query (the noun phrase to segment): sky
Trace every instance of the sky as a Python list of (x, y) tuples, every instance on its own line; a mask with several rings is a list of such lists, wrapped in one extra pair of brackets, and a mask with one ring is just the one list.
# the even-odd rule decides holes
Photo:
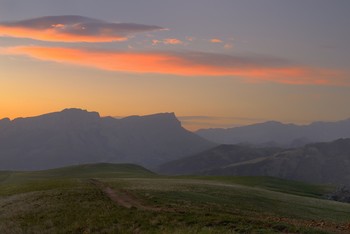
[(306, 124), (315, 121), (334, 121), (350, 118), (350, 48), (348, 44), (350, 40), (350, 1), (346, 0), (181, 0), (174, 1), (154, 0), (0, 0), (0, 119), (33, 116), (73, 107), (97, 111), (103, 116), (116, 116), (143, 115), (165, 112), (174, 112), (186, 128), (193, 130), (201, 128), (231, 127), (272, 120), (288, 123)]

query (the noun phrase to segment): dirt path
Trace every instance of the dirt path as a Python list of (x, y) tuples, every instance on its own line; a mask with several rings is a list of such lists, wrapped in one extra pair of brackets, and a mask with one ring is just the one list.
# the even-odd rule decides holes
[[(152, 211), (168, 211), (177, 212), (177, 209), (155, 207), (144, 205), (137, 199), (134, 195), (127, 191), (119, 189), (113, 189), (106, 184), (96, 179), (89, 179), (89, 183), (93, 184), (95, 186), (107, 196), (111, 200), (117, 205), (129, 209), (133, 207), (141, 210)], [(286, 223), (298, 227), (309, 227), (318, 229), (332, 233), (337, 233), (341, 234), (350, 233), (350, 223), (343, 224), (339, 224), (328, 221), (305, 220), (301, 220), (290, 218), (269, 216), (253, 218), (254, 219), (266, 222), (282, 223)]]
[(96, 179), (89, 179), (89, 182), (94, 185), (99, 189), (109, 198), (115, 203), (118, 205), (126, 208), (130, 208), (134, 207), (138, 209), (152, 211), (162, 211), (162, 209), (160, 208), (148, 206), (141, 204), (139, 200), (138, 200), (129, 192), (117, 189), (113, 189), (106, 184)]

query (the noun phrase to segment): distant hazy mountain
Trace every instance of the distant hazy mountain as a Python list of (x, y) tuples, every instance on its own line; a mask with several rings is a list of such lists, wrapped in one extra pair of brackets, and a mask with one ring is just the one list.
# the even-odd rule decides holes
[[(189, 174), (212, 175), (228, 175), (251, 176), (269, 176), (318, 183), (346, 184), (350, 185), (350, 139), (340, 139), (329, 143), (319, 143), (309, 144), (303, 147), (292, 149), (277, 150), (275, 149), (262, 149), (239, 146), (220, 146), (208, 151), (161, 165), (159, 171), (170, 174)], [(221, 163), (213, 164), (214, 158), (218, 158)]]
[(282, 123), (273, 121), (245, 126), (226, 129), (202, 129), (197, 131), (196, 133), (204, 138), (208, 139), (208, 140), (222, 144), (236, 144), (241, 143), (258, 145), (263, 146), (271, 146), (294, 147), (302, 146), (309, 143), (318, 142), (326, 142), (333, 141), (340, 138), (350, 138), (350, 119), (336, 122), (317, 122), (307, 125), (282, 124)]
[(123, 163), (135, 163), (149, 167), (153, 167), (159, 164), (211, 148), (214, 144), (184, 129), (173, 113), (165, 113), (146, 116), (133, 116), (121, 119), (116, 119), (109, 117), (101, 118), (97, 112), (89, 112), (78, 109), (67, 109), (60, 112), (52, 113), (30, 118), (19, 118), (12, 121), (8, 119), (0, 120), (0, 170), (9, 169), (43, 169), (83, 163), (108, 162)]

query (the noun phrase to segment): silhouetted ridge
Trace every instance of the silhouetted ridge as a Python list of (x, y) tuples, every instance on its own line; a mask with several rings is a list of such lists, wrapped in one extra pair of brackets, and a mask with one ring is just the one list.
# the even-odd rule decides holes
[(307, 125), (284, 124), (276, 121), (272, 121), (239, 127), (224, 129), (202, 129), (195, 132), (199, 135), (208, 140), (222, 144), (240, 144), (238, 143), (251, 144), (261, 146), (266, 146), (297, 147), (305, 145), (309, 143), (318, 142), (326, 142), (333, 141), (340, 138), (350, 138), (350, 119), (346, 119), (338, 122), (317, 122)]
[[(115, 163), (136, 163), (151, 168), (165, 162), (196, 153), (211, 148), (214, 144), (182, 128), (174, 113), (163, 113), (145, 116), (134, 116), (118, 119), (107, 117), (101, 118), (98, 113), (79, 109), (66, 109), (62, 111), (29, 118), (18, 118), (13, 121), (3, 120), (0, 124), (0, 169), (44, 169), (79, 164), (106, 162)], [(1, 127), (8, 123), (7, 127)]]
[(245, 146), (221, 146), (187, 157), (182, 158), (159, 166), (158, 171), (167, 174), (187, 174), (231, 176), (269, 176), (315, 183), (336, 184), (350, 185), (350, 139), (339, 139), (335, 141), (326, 143), (318, 143), (308, 144), (302, 147), (291, 149), (267, 148), (256, 148)]
[(3, 118), (5, 119), (1, 119), (0, 122), (0, 126), (4, 126), (10, 124), (11, 122), (12, 121), (8, 118)]
[(85, 110), (73, 108), (71, 109), (64, 109), (63, 111), (50, 113), (34, 117), (21, 118), (17, 118), (12, 121), (11, 120), (11, 124), (19, 128), (27, 129), (27, 131), (35, 129), (62, 129), (60, 130), (66, 129), (72, 128), (72, 129), (89, 127), (89, 125), (96, 125), (100, 121), (100, 117), (99, 113), (95, 112), (89, 112)]
[(143, 116), (131, 116), (121, 119), (121, 121), (136, 124), (144, 124), (142, 123), (157, 124), (158, 126), (171, 127), (179, 127), (181, 126), (181, 122), (177, 119), (174, 113), (157, 113), (159, 114), (155, 114)]
[(16, 123), (27, 122), (39, 122), (43, 121), (60, 122), (71, 122), (75, 121), (79, 122), (84, 121), (97, 121), (100, 117), (99, 113), (95, 112), (89, 112), (86, 110), (79, 109), (75, 108), (70, 108), (72, 109), (65, 109), (59, 112), (54, 112), (38, 116), (32, 117), (22, 118), (22, 117), (14, 119), (12, 122)]

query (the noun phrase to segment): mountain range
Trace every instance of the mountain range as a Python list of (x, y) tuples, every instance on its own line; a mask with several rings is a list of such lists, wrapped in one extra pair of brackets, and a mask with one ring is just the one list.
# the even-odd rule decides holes
[(183, 128), (173, 113), (164, 113), (145, 116), (132, 116), (121, 119), (117, 119), (110, 117), (102, 117), (97, 113), (79, 109), (66, 109), (62, 111), (29, 118), (18, 118), (13, 120), (5, 119), (0, 120), (0, 170), (31, 170), (44, 169), (77, 164), (103, 162), (126, 163), (136, 163), (150, 168), (165, 162), (196, 153), (212, 148), (215, 144), (198, 136)]
[(334, 122), (317, 122), (307, 125), (284, 124), (276, 121), (271, 121), (245, 126), (225, 129), (221, 128), (211, 129), (200, 129), (195, 133), (208, 140), (221, 144), (251, 144), (259, 146), (297, 147), (316, 142), (329, 142), (341, 138), (350, 138), (350, 119)]
[(187, 157), (163, 164), (158, 167), (158, 172), (166, 174), (179, 174), (229, 176), (269, 176), (287, 179), (303, 181), (315, 183), (334, 184), (343, 184), (350, 185), (350, 139), (339, 139), (333, 142), (308, 144), (302, 147), (290, 149), (268, 148), (257, 148), (249, 146), (235, 145), (222, 145), (195, 155)]
[[(90, 163), (135, 163), (164, 174), (264, 176), (269, 176), (317, 183), (350, 184), (350, 139), (340, 139), (330, 142), (305, 144), (310, 141), (328, 141), (343, 137), (350, 136), (350, 120), (346, 120), (332, 123), (317, 122), (307, 126), (287, 125), (276, 122), (270, 122), (226, 130), (200, 130), (196, 134), (183, 128), (174, 113), (163, 113), (144, 116), (132, 116), (120, 119), (109, 117), (101, 117), (99, 113), (78, 109), (66, 109), (62, 111), (29, 118), (5, 119), (0, 120), (0, 170), (35, 170)], [(241, 143), (236, 145), (230, 144), (220, 145), (212, 142), (213, 138), (205, 139), (201, 137), (209, 133), (221, 133), (213, 136), (234, 136), (231, 141)], [(284, 148), (294, 144), (299, 146)]]

